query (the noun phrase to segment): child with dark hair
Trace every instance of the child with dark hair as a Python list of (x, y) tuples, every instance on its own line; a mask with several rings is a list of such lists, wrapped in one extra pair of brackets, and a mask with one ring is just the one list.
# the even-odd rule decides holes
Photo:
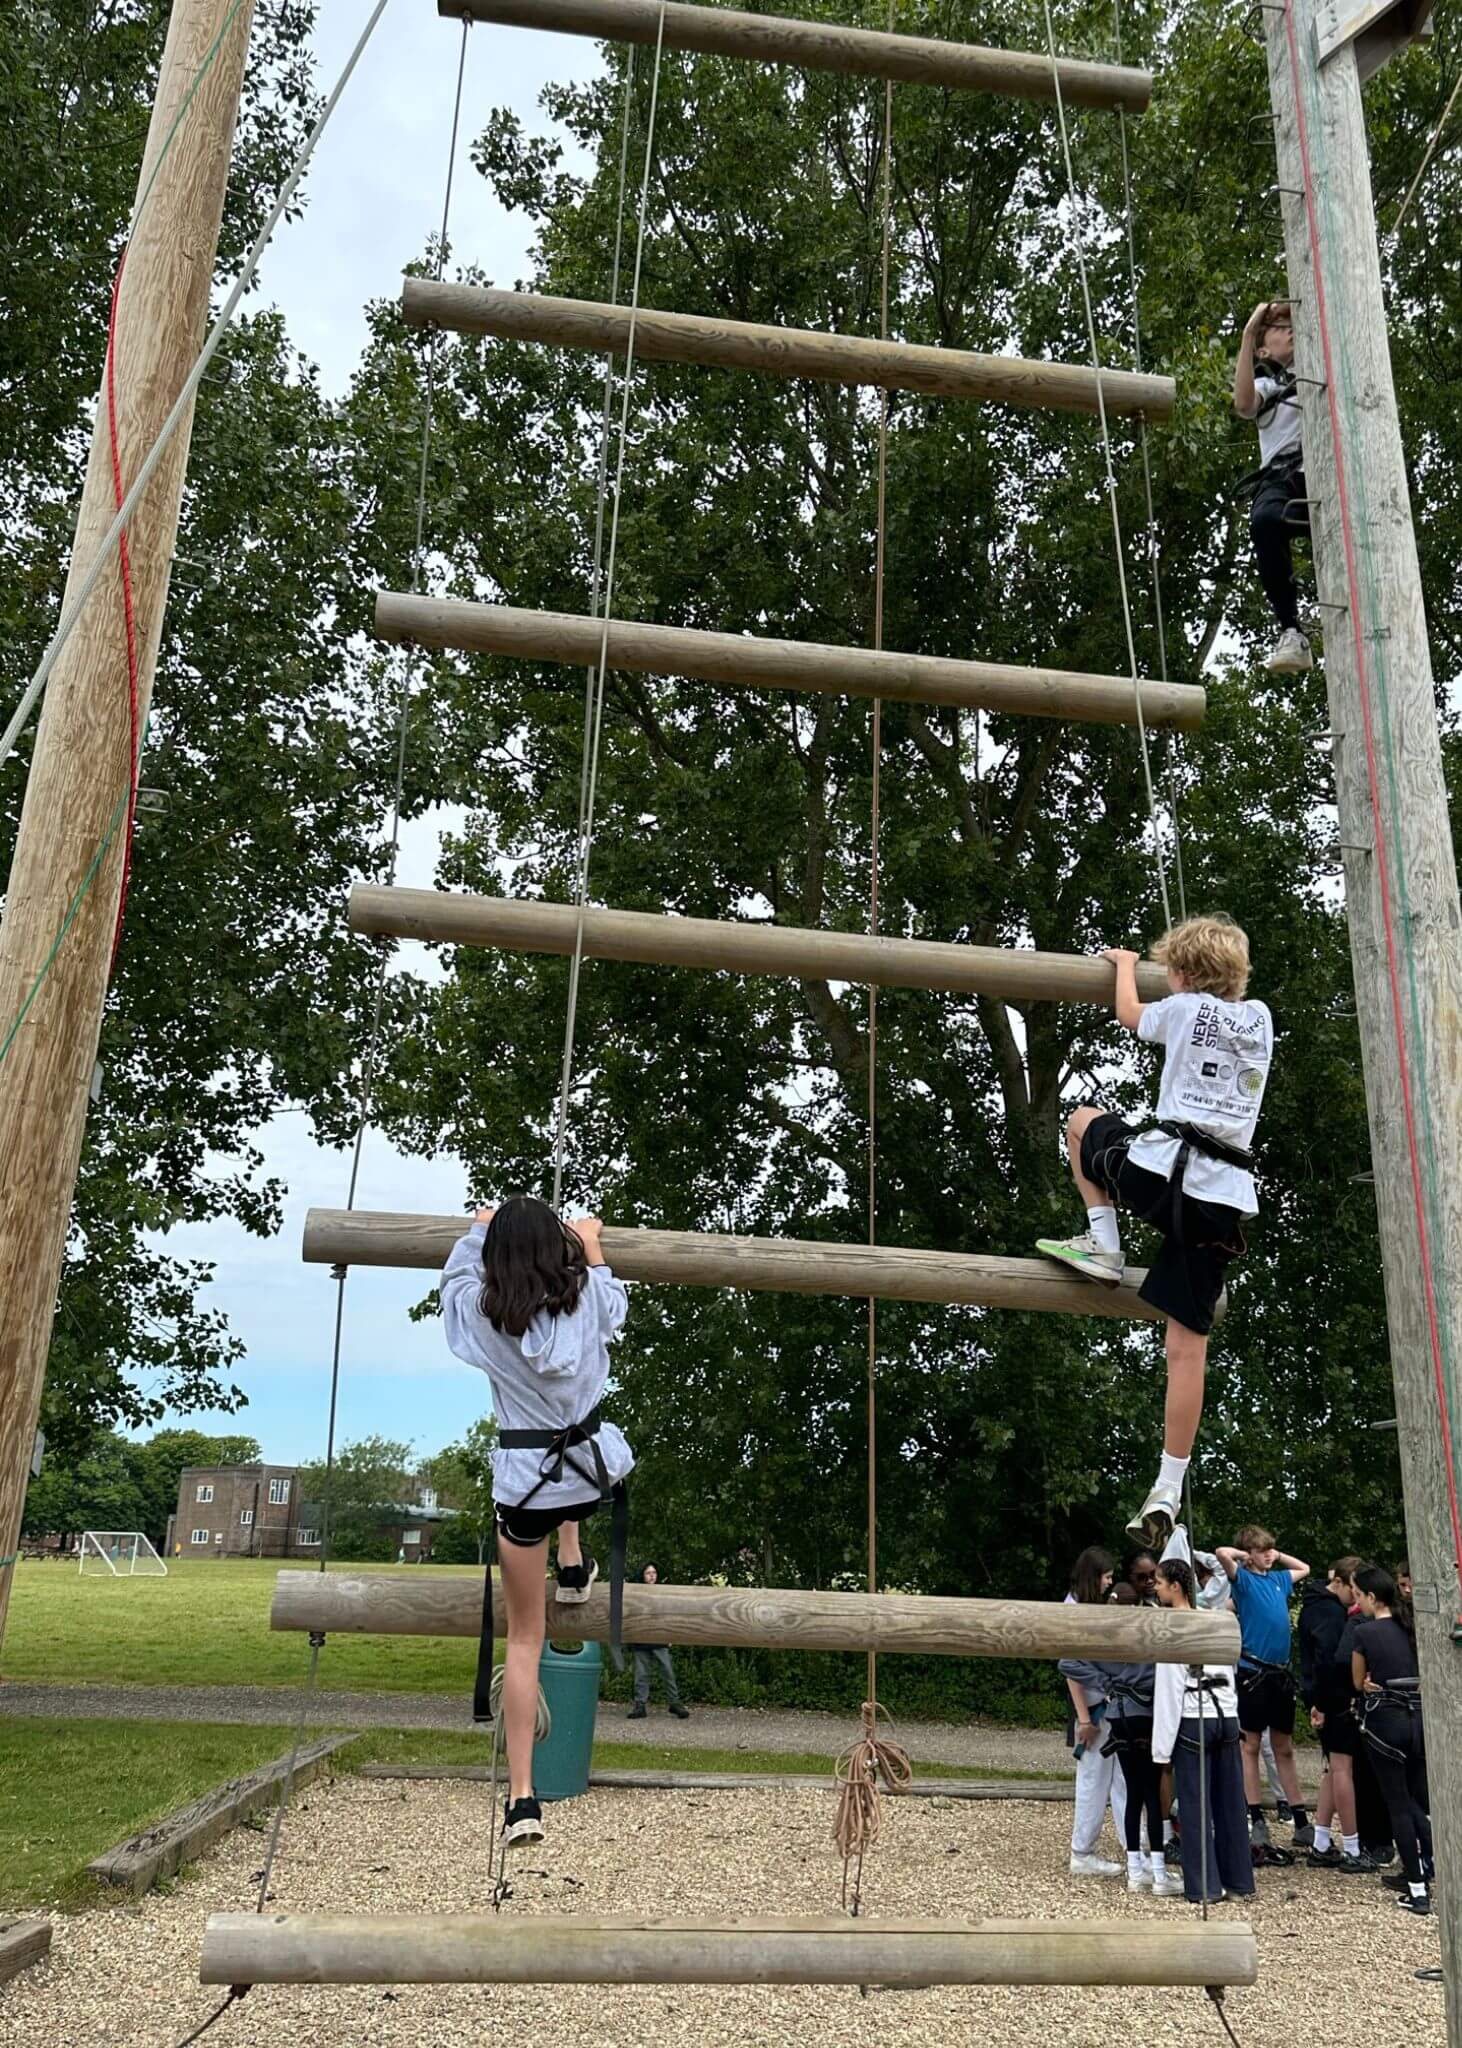
[(1242, 1528), (1233, 1546), (1219, 1546), (1216, 1554), (1231, 1584), (1234, 1608), (1240, 1623), (1242, 1647), (1238, 1671), (1238, 1714), (1243, 1736), (1243, 1774), (1253, 1845), (1262, 1853), (1271, 1847), (1262, 1805), (1259, 1774), (1261, 1746), (1266, 1730), (1271, 1734), (1278, 1773), (1294, 1824), (1294, 1847), (1312, 1848), (1315, 1836), (1300, 1789), (1293, 1745), (1297, 1690), (1291, 1662), (1292, 1647), (1289, 1608), (1295, 1587), (1309, 1575), (1309, 1564), (1278, 1551), (1273, 1535), (1256, 1524)]
[[(608, 1498), (623, 1503), (623, 1481), (635, 1462), (622, 1433), (599, 1413), (609, 1374), (609, 1347), (627, 1316), (627, 1294), (604, 1260), (598, 1218), (567, 1225), (548, 1205), (531, 1196), (516, 1196), (496, 1209), (482, 1208), (448, 1259), (439, 1289), (448, 1344), (455, 1356), (487, 1373), (500, 1432), (493, 1460), (493, 1498), (508, 1629), (502, 1709), (509, 1778), (503, 1833), (509, 1845), (543, 1840), (541, 1809), (533, 1791), (532, 1760), (539, 1666), (546, 1630), (544, 1584), (549, 1538), (559, 1533), (558, 1601), (576, 1604), (587, 1600), (598, 1566), (583, 1557), (578, 1526)], [(484, 1659), (492, 1675), (491, 1566), (485, 1589)], [(486, 1718), (485, 1681), (480, 1664), (477, 1715)]]
[(1265, 302), (1257, 306), (1246, 325), (1235, 366), (1233, 401), (1236, 413), (1258, 425), (1262, 468), (1248, 483), (1252, 488), (1250, 523), (1260, 581), (1280, 628), (1280, 637), (1265, 662), (1271, 672), (1304, 672), (1314, 665), (1310, 646), (1299, 625), (1299, 594), (1293, 567), (1293, 540), (1310, 529), (1304, 470), (1301, 405), (1294, 370), (1294, 337), (1291, 307), (1287, 302)]
[(1274, 1026), (1266, 1005), (1245, 998), (1250, 972), (1249, 942), (1243, 930), (1227, 915), (1185, 917), (1155, 944), (1152, 957), (1166, 968), (1171, 995), (1153, 1004), (1139, 999), (1135, 951), (1108, 947), (1101, 955), (1115, 967), (1114, 1008), (1119, 1024), (1165, 1052), (1156, 1111), (1136, 1129), (1121, 1116), (1089, 1104), (1074, 1109), (1066, 1125), (1070, 1167), (1087, 1211), (1088, 1230), (1070, 1239), (1038, 1238), (1036, 1250), (1099, 1285), (1117, 1288), (1125, 1275), (1117, 1208), (1122, 1205), (1159, 1232), (1162, 1240), (1138, 1294), (1165, 1318), (1166, 1389), (1162, 1456), (1156, 1483), (1126, 1529), (1134, 1541), (1161, 1548), (1179, 1523), (1182, 1491), (1203, 1408), (1207, 1347), (1229, 1262), (1244, 1251), (1243, 1221), (1258, 1210), (1250, 1149), (1271, 1065)]
[[(633, 1646), (634, 1698), (626, 1718), (634, 1720), (648, 1717), (652, 1667), (660, 1669), (669, 1711), (676, 1719), (689, 1719), (689, 1712), (681, 1698), (670, 1650), (668, 1645), (637, 1643)], [(653, 1585), (659, 1582), (659, 1568), (653, 1562), (645, 1564), (640, 1574), (642, 1583)]]
[[(1189, 1902), (1216, 1901), (1230, 1894), (1246, 1896), (1254, 1891), (1253, 1866), (1245, 1823), (1243, 1780), (1238, 1757), (1239, 1732), (1232, 1666), (1194, 1666), (1163, 1663), (1155, 1667), (1152, 1755), (1155, 1765), (1172, 1764), (1177, 1807), (1182, 1817), (1181, 1852), (1184, 1892)], [(1190, 1565), (1172, 1557), (1158, 1564), (1157, 1593), (1160, 1605), (1179, 1611), (1196, 1607), (1196, 1585)]]
[(1351, 1677), (1360, 1700), (1362, 1733), (1389, 1812), (1403, 1873), (1395, 1882), (1401, 1907), (1423, 1916), (1431, 1911), (1429, 1884), (1434, 1867), (1419, 1670), (1411, 1608), (1384, 1567), (1368, 1565), (1356, 1572), (1355, 1583), (1363, 1619), (1355, 1627)]
[(1298, 1635), (1301, 1670), (1301, 1694), (1323, 1751), (1324, 1773), (1315, 1819), (1314, 1844), (1307, 1857), (1310, 1864), (1353, 1875), (1371, 1874), (1380, 1867), (1373, 1857), (1362, 1853), (1358, 1831), (1355, 1761), (1360, 1735), (1353, 1711), (1355, 1697), (1348, 1649), (1342, 1651), (1355, 1598), (1353, 1580), (1362, 1560), (1347, 1554), (1330, 1564), (1324, 1589), (1307, 1582), (1302, 1588)]
[[(1066, 1684), (1073, 1716), (1068, 1737), (1076, 1756), (1076, 1780), (1069, 1869), (1073, 1877), (1119, 1877), (1123, 1866), (1098, 1854), (1104, 1819), (1109, 1805), (1119, 1842), (1125, 1840), (1125, 1792), (1114, 1754), (1107, 1749), (1103, 1727), (1110, 1705), (1109, 1667), (1090, 1659), (1061, 1660), (1057, 1667)], [(1091, 1545), (1078, 1556), (1072, 1568), (1067, 1604), (1105, 1604), (1114, 1583), (1115, 1561), (1110, 1552)]]

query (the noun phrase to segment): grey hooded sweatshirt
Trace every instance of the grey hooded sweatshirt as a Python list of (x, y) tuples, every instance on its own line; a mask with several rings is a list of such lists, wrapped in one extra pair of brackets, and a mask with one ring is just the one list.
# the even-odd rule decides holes
[[(591, 1266), (576, 1308), (559, 1316), (540, 1309), (520, 1339), (494, 1328), (478, 1306), (483, 1283), (482, 1254), (486, 1225), (476, 1223), (455, 1245), (441, 1277), (440, 1292), (448, 1345), (456, 1357), (488, 1374), (494, 1411), (500, 1430), (560, 1431), (583, 1421), (602, 1399), (609, 1377), (609, 1347), (626, 1318), (628, 1304), (625, 1288), (606, 1265)], [(538, 1485), (544, 1452), (528, 1449), (496, 1450), (493, 1459), (493, 1497), (500, 1505), (515, 1506), (532, 1492), (531, 1508), (547, 1510), (584, 1503), (597, 1489), (566, 1464), (561, 1480)], [(633, 1469), (634, 1457), (620, 1430), (607, 1420), (602, 1422), (596, 1441), (612, 1484)], [(582, 1445), (569, 1453), (585, 1472), (592, 1470), (592, 1454)]]

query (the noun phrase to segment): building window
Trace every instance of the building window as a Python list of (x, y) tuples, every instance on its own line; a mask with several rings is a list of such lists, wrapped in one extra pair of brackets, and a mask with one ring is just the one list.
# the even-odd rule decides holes
[(205, 1504), (212, 1503), (214, 1499), (214, 1484), (199, 1484), (196, 1488), (195, 1499), (198, 1504)]
[(403, 1533), (402, 1542), (404, 1546), (420, 1545), (421, 1535), (420, 1530), (408, 1530)]
[(240, 1525), (247, 1528), (252, 1527), (254, 1520), (254, 1512), (252, 1508), (240, 1511)]
[(287, 1479), (274, 1478), (269, 1483), (269, 1504), (274, 1505), (281, 1505), (288, 1502), (291, 1482)]
[(210, 1532), (206, 1529), (195, 1529), (191, 1531), (190, 1541), (193, 1546), (206, 1546), (210, 1541)]
[(300, 1528), (297, 1533), (297, 1541), (302, 1546), (318, 1546), (320, 1542), (319, 1532), (313, 1529)]

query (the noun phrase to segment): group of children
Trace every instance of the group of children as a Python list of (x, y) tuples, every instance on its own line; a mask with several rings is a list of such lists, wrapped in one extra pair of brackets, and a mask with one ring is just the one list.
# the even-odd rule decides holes
[[(1253, 1893), (1255, 1865), (1290, 1861), (1303, 1849), (1310, 1865), (1349, 1875), (1378, 1875), (1399, 1856), (1400, 1870), (1380, 1877), (1412, 1914), (1429, 1914), (1433, 1871), (1423, 1724), (1408, 1576), (1346, 1555), (1331, 1565), (1324, 1589), (1310, 1585), (1308, 1564), (1279, 1552), (1267, 1530), (1251, 1525), (1215, 1554), (1189, 1551), (1180, 1526), (1161, 1560), (1139, 1551), (1120, 1582), (1109, 1552), (1083, 1551), (1072, 1571), (1071, 1601), (1104, 1602), (1120, 1597), (1177, 1609), (1216, 1609), (1231, 1604), (1240, 1624), (1242, 1648), (1237, 1666), (1135, 1665), (1064, 1659), (1059, 1667), (1070, 1697), (1077, 1777), (1070, 1866), (1073, 1877), (1119, 1877), (1124, 1866), (1099, 1855), (1107, 1807), (1125, 1851), (1128, 1889), (1203, 1901)], [(1301, 1793), (1294, 1750), (1297, 1690), (1319, 1740), (1324, 1766), (1313, 1821)], [(1293, 1827), (1291, 1851), (1273, 1844), (1262, 1802), (1261, 1757), (1268, 1753), (1280, 1813)], [(1293, 1675), (1290, 1606), (1300, 1588), (1300, 1686)]]

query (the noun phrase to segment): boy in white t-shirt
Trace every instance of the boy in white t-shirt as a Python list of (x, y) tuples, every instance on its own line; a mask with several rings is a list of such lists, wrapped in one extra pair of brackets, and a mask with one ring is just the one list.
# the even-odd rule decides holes
[(1165, 1047), (1157, 1111), (1135, 1128), (1120, 1116), (1084, 1105), (1067, 1122), (1067, 1146), (1074, 1176), (1087, 1206), (1089, 1230), (1069, 1240), (1038, 1239), (1039, 1251), (1100, 1284), (1116, 1287), (1124, 1277), (1116, 1202), (1158, 1229), (1163, 1241), (1139, 1292), (1166, 1320), (1167, 1387), (1163, 1455), (1157, 1483), (1127, 1529), (1145, 1544), (1161, 1547), (1180, 1518), (1181, 1491), (1202, 1411), (1207, 1344), (1228, 1263), (1244, 1249), (1242, 1221), (1258, 1212), (1249, 1152), (1272, 1058), (1273, 1025), (1265, 1005), (1244, 1000), (1249, 974), (1248, 937), (1228, 916), (1190, 917), (1168, 931), (1152, 952), (1167, 969), (1172, 996), (1152, 1005), (1138, 998), (1135, 973), (1138, 954), (1120, 948), (1103, 951), (1116, 968), (1115, 1011), (1120, 1022), (1144, 1041)]
[(1255, 308), (1245, 328), (1234, 371), (1233, 404), (1240, 417), (1257, 421), (1262, 467), (1251, 481), (1250, 523), (1260, 581), (1281, 630), (1265, 666), (1274, 672), (1304, 672), (1314, 665), (1309, 643), (1299, 626), (1299, 595), (1291, 556), (1295, 536), (1310, 531), (1303, 462), (1301, 405), (1293, 371), (1294, 337), (1289, 303), (1265, 301)]

